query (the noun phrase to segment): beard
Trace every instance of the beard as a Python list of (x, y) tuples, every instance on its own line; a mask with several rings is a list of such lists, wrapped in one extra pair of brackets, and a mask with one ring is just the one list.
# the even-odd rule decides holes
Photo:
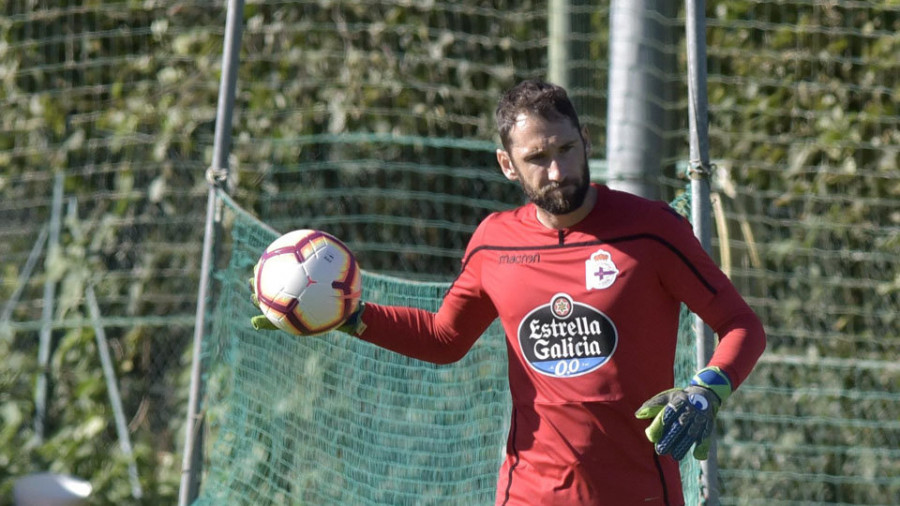
[(585, 156), (579, 180), (570, 179), (560, 182), (552, 182), (540, 187), (529, 186), (520, 178), (520, 185), (527, 198), (538, 207), (554, 215), (562, 215), (570, 213), (576, 210), (583, 204), (590, 185), (590, 174), (588, 166), (587, 157)]

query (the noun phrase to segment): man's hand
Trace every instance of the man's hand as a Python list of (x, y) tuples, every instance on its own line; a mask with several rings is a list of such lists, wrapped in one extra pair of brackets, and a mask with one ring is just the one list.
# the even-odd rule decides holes
[(672, 389), (661, 392), (644, 403), (634, 415), (640, 419), (654, 418), (650, 425), (645, 431), (648, 438), (654, 445), (659, 455), (670, 454), (677, 460), (682, 460), (691, 446), (696, 445), (693, 452), (694, 457), (699, 460), (707, 460), (714, 427), (715, 416), (720, 406), (733, 391), (729, 378), (718, 367), (708, 367), (699, 371), (692, 379), (689, 386), (682, 389)]
[[(256, 330), (280, 330), (264, 315), (261, 314), (251, 317), (251, 326)], [(257, 308), (259, 304), (256, 294), (255, 285), (255, 277), (251, 276), (248, 281), (251, 300)]]
[[(360, 301), (358, 307), (340, 326), (335, 329), (352, 335), (359, 336), (365, 329), (365, 325), (362, 321), (362, 314), (365, 306), (364, 302)], [(263, 314), (253, 316), (250, 320), (251, 326), (256, 330), (279, 330), (279, 328), (274, 324)], [(255, 294), (254, 279), (252, 276), (249, 280), (249, 284), (251, 295), (251, 299), (256, 306), (258, 306), (258, 301)]]
[(264, 315), (261, 314), (251, 317), (251, 326), (256, 330), (281, 330), (276, 326)]
[(359, 336), (365, 331), (366, 327), (365, 323), (362, 321), (362, 317), (365, 307), (365, 302), (360, 301), (357, 308), (341, 325), (336, 328), (336, 330), (355, 336)]
[[(360, 302), (359, 308), (343, 323), (334, 330), (357, 336), (361, 334), (365, 329), (365, 325), (361, 318), (364, 307), (364, 303)], [(265, 315), (257, 315), (250, 318), (252, 328), (256, 330), (279, 330)]]

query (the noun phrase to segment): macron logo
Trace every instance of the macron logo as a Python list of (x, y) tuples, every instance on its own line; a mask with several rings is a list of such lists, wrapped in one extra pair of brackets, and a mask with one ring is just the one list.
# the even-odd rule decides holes
[(499, 264), (533, 264), (541, 262), (540, 253), (535, 253), (533, 254), (501, 254), (498, 260)]

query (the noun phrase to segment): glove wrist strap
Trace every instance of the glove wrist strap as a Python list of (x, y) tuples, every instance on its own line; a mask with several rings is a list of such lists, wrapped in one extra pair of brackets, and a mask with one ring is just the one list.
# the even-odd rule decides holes
[(704, 368), (697, 372), (690, 382), (691, 386), (700, 386), (712, 390), (719, 399), (720, 402), (724, 402), (731, 394), (733, 390), (731, 381), (725, 373), (720, 368), (712, 366)]

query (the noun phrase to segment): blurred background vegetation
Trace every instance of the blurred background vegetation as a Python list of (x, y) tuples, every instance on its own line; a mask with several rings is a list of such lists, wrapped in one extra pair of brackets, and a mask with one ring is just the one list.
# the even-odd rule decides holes
[[(206, 204), (225, 22), (225, 4), (194, 0), (7, 0), (0, 8), (0, 296), (7, 311), (0, 340), (0, 502), (8, 502), (14, 477), (47, 469), (90, 479), (98, 504), (171, 504), (177, 495), (188, 373)], [(710, 1), (707, 10), (711, 156), (716, 160), (714, 254), (766, 323), (770, 350), (723, 417), (722, 463), (725, 488), (738, 496), (778, 503), (895, 504), (900, 500), (900, 368), (895, 360), (900, 350), (900, 207), (900, 154), (900, 4), (892, 0), (844, 2)], [(521, 78), (547, 75), (547, 2), (300, 0), (247, 3), (231, 157), (233, 198), (277, 229), (319, 227), (346, 239), (370, 271), (428, 280), (452, 280), (469, 233), (485, 214), (520, 203), (519, 191), (494, 169), (492, 113), (498, 94)], [(573, 3), (588, 26), (578, 39), (587, 50), (572, 68), (586, 85), (570, 90), (584, 110), (598, 160), (606, 141), (609, 3)], [(134, 500), (127, 479), (128, 456), (121, 452), (84, 293), (95, 286), (112, 353), (144, 496)], [(668, 136), (676, 145), (659, 180), (667, 200), (679, 196), (687, 182), (674, 168), (688, 156), (684, 42), (672, 50), (678, 73), (664, 77), (677, 92), (662, 105), (680, 119)], [(35, 384), (42, 372), (50, 380), (43, 438), (35, 432)], [(62, 174), (59, 242), (41, 236), (53, 219), (54, 181)], [(45, 369), (38, 362), (39, 337), (50, 331), (52, 350)], [(669, 22), (683, 32), (683, 12)], [(27, 276), (30, 255), (38, 266)]]

